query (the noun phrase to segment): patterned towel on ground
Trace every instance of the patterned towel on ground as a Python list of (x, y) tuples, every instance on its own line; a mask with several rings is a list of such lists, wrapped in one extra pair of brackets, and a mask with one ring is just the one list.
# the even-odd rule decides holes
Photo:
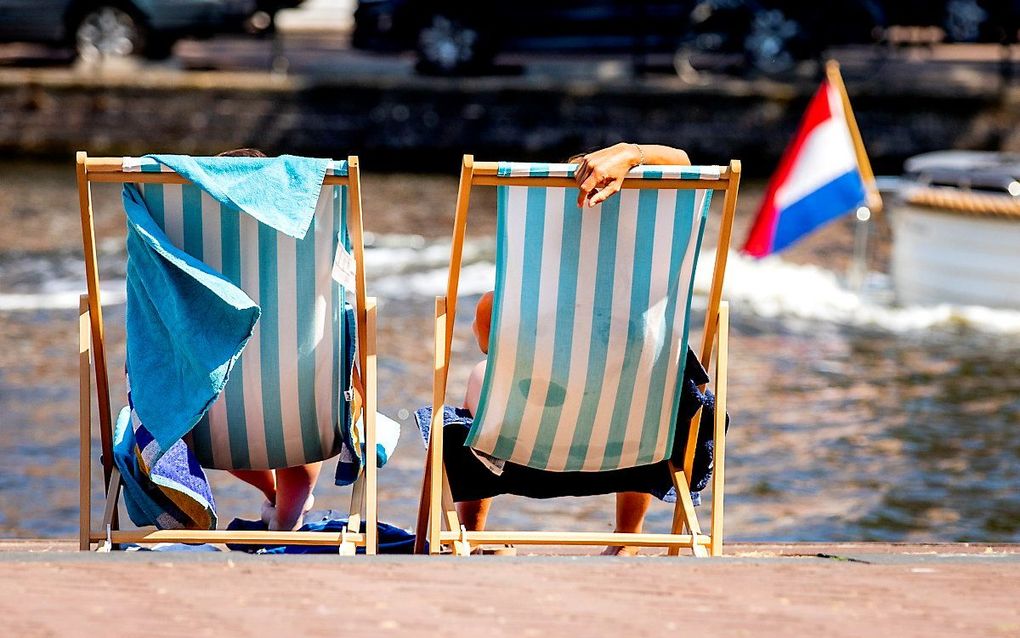
[[(415, 535), (404, 529), (382, 522), (377, 522), (379, 554), (413, 554)], [(296, 545), (268, 546), (227, 544), (231, 550), (260, 554), (337, 554), (337, 545)], [(341, 532), (347, 525), (347, 519), (338, 517), (334, 511), (328, 510), (321, 513), (315, 520), (306, 523), (298, 530), (304, 532)], [(252, 521), (241, 519), (234, 519), (228, 525), (227, 530), (259, 531), (268, 529), (263, 521)], [(361, 521), (360, 532), (364, 533), (366, 529), (366, 521)], [(358, 547), (356, 551), (359, 555), (365, 553), (364, 547)]]

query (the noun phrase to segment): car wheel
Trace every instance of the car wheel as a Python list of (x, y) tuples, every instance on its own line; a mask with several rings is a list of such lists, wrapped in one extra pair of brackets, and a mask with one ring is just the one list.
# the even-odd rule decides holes
[(977, 0), (950, 0), (946, 3), (944, 29), (947, 37), (951, 42), (976, 42), (980, 40), (985, 24), (989, 17), (987, 13)]
[(444, 75), (453, 75), (478, 68), (488, 61), (489, 56), (485, 52), (483, 39), (478, 30), (458, 20), (442, 15), (434, 15), (419, 32), (417, 44), (418, 62), (418, 71), (425, 73)]
[(792, 48), (792, 42), (801, 30), (798, 23), (785, 15), (782, 11), (773, 9), (759, 12), (753, 16), (744, 47), (748, 63), (754, 69), (767, 75), (779, 75), (792, 71), (798, 61)]
[(265, 36), (272, 35), (275, 31), (276, 26), (275, 21), (275, 13), (263, 10), (256, 10), (244, 20), (242, 25), (245, 32), (252, 35)]
[(674, 69), (678, 77), (685, 83), (695, 85), (704, 83), (705, 79), (701, 71), (694, 62), (694, 58), (701, 52), (694, 44), (686, 44), (681, 46), (674, 52), (673, 63)]
[(137, 18), (121, 8), (106, 5), (92, 8), (83, 14), (74, 31), (75, 48), (80, 59), (87, 61), (94, 61), (104, 58), (122, 57), (141, 54), (145, 46), (145, 32)]
[(173, 38), (159, 35), (150, 34), (146, 41), (144, 49), (142, 53), (145, 57), (151, 60), (163, 60), (168, 58), (172, 55), (173, 47), (176, 42)]

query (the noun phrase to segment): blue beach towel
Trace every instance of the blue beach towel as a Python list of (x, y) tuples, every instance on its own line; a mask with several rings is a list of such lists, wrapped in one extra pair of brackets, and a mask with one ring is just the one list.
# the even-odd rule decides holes
[(150, 156), (196, 184), (222, 204), (242, 211), (285, 234), (300, 239), (304, 237), (314, 214), (321, 186), (331, 160), (283, 155), (273, 158), (219, 157), (213, 158), (166, 154), (155, 154)]
[[(115, 460), (125, 480), (125, 496), (133, 522), (165, 528), (189, 527), (212, 528), (216, 523), (214, 503), (202, 468), (182, 439), (201, 420), (223, 391), (230, 373), (254, 332), (262, 310), (238, 285), (184, 249), (190, 244), (187, 227), (183, 243), (177, 246), (166, 234), (162, 199), (154, 212), (134, 184), (126, 184), (122, 194), (128, 221), (127, 374), (134, 391), (129, 392), (130, 408), (119, 421)], [(250, 158), (194, 158), (178, 156), (157, 156), (160, 161), (190, 179), (226, 209), (247, 213), (272, 229), (293, 237), (305, 236), (312, 221), (329, 161), (288, 157), (255, 161)]]
[[(253, 332), (262, 310), (237, 285), (173, 244), (152, 217), (141, 194), (133, 184), (124, 185), (123, 200), (128, 219), (127, 369), (136, 386), (132, 405), (160, 448), (152, 462), (197, 423), (223, 388), (231, 368)], [(222, 204), (246, 212), (273, 229), (296, 238), (304, 237), (314, 213), (329, 160), (285, 156), (278, 158), (196, 158), (174, 155), (159, 155), (153, 157), (189, 179)]]
[(127, 306), (126, 310), (127, 372), (134, 385), (132, 406), (158, 446), (151, 454), (151, 464), (193, 427), (221, 392), (231, 369), (255, 329), (262, 310), (245, 293), (226, 278), (175, 246), (153, 220), (135, 185), (125, 184), (123, 198), (127, 219)]

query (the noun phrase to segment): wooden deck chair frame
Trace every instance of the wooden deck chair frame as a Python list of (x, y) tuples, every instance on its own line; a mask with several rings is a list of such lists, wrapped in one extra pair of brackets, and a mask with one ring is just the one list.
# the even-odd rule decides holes
[[(705, 189), (725, 192), (722, 217), (700, 353), (707, 369), (714, 354), (716, 407), (714, 424), (715, 457), (712, 481), (711, 528), (709, 533), (702, 532), (689, 488), (700, 424), (701, 410), (692, 419), (688, 433), (683, 468), (668, 464), (678, 496), (670, 534), (600, 533), (516, 531), (468, 531), (461, 525), (453, 501), (443, 460), (443, 427), (431, 427), (417, 522), (416, 553), (423, 553), (426, 538), (430, 553), (440, 553), (443, 545), (451, 544), (455, 555), (469, 554), (473, 544), (573, 545), (625, 545), (643, 547), (667, 547), (669, 555), (679, 555), (681, 548), (689, 548), (695, 556), (721, 555), (723, 550), (723, 516), (726, 396), (728, 347), (728, 303), (722, 300), (722, 289), (741, 172), (741, 162), (734, 160), (720, 170), (720, 179), (626, 179), (621, 187), (639, 189)], [(456, 205), (447, 293), (435, 299), (435, 351), (432, 406), (441, 406), (445, 403), (459, 280), (471, 189), (476, 186), (519, 186), (576, 187), (576, 182), (570, 177), (498, 176), (498, 162), (474, 162), (472, 155), (464, 155)]]
[[(377, 553), (377, 467), (370, 455), (353, 487), (348, 528), (340, 532), (233, 531), (223, 530), (120, 530), (118, 508), (121, 485), (120, 475), (113, 463), (113, 437), (111, 404), (100, 292), (91, 183), (189, 183), (185, 178), (174, 172), (144, 173), (124, 171), (121, 157), (89, 157), (81, 151), (75, 155), (88, 293), (80, 297), (79, 321), (80, 421), (80, 549), (87, 552), (95, 543), (97, 549), (108, 550), (124, 543), (148, 544), (169, 542), (254, 544), (335, 545), (341, 555), (354, 555), (359, 545), (369, 554)], [(356, 265), (357, 350), (364, 389), (363, 412), (365, 423), (366, 450), (376, 450), (377, 363), (376, 358), (376, 298), (366, 296), (364, 262), (364, 243), (358, 156), (349, 156), (347, 176), (326, 175), (323, 185), (346, 185), (350, 215), (348, 222)], [(91, 517), (91, 488), (92, 382), (94, 370), (103, 471), (104, 511), (99, 529), (93, 527)], [(366, 524), (366, 533), (359, 532), (362, 518)]]

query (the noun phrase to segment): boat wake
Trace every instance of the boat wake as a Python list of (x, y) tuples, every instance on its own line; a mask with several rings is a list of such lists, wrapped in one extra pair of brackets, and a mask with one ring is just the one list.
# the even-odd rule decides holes
[[(963, 306), (947, 304), (899, 306), (895, 303), (891, 278), (881, 273), (869, 273), (860, 292), (851, 289), (845, 278), (830, 270), (816, 266), (789, 263), (776, 256), (758, 260), (732, 251), (728, 257), (724, 295), (735, 314), (749, 314), (766, 318), (794, 318), (902, 333), (939, 329), (971, 328), (977, 331), (1004, 334), (1013, 333), (1020, 334), (1020, 312), (979, 306)], [(696, 294), (707, 295), (710, 283), (710, 265), (715, 258), (714, 251), (707, 251), (700, 256), (701, 268), (695, 283)]]
[[(776, 256), (758, 260), (733, 252), (728, 256), (725, 295), (735, 315), (825, 323), (898, 333), (966, 329), (995, 334), (1020, 334), (1020, 311), (945, 304), (933, 306), (898, 306), (895, 302), (890, 278), (880, 273), (869, 273), (860, 292), (851, 288), (840, 274), (818, 266), (789, 263)], [(376, 236), (365, 254), (370, 294), (377, 296), (383, 305), (390, 301), (424, 301), (446, 292), (449, 246), (444, 242), (426, 242), (417, 236)], [(63, 268), (64, 275), (46, 279), (43, 284), (7, 286), (0, 294), (0, 312), (77, 309), (79, 294), (84, 291), (84, 278), (67, 276)], [(493, 288), (495, 273), (492, 239), (466, 242), (459, 290), (461, 295), (477, 295)], [(701, 267), (695, 282), (695, 309), (704, 308), (715, 251), (707, 250), (700, 256)], [(102, 293), (104, 305), (123, 304), (126, 296), (123, 279), (111, 281), (105, 279)]]

